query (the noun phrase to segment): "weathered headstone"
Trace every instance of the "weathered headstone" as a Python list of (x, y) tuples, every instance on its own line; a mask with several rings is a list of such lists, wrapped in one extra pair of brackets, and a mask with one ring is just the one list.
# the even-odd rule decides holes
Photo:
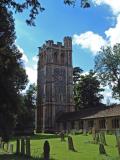
[(21, 140), (21, 155), (23, 155), (24, 157), (25, 153), (25, 141), (23, 137)]
[(43, 151), (44, 159), (45, 160), (50, 160), (50, 146), (48, 141), (46, 140), (44, 144), (44, 149), (43, 147), (44, 153)]
[(26, 156), (29, 157), (30, 157), (31, 154), (30, 149), (30, 137), (27, 137), (26, 140)]
[(11, 155), (13, 152), (13, 144), (9, 144), (8, 149), (8, 151)]
[(74, 151), (75, 151), (73, 143), (73, 140), (71, 136), (68, 136), (68, 149)]
[(99, 153), (101, 154), (105, 154), (106, 156), (106, 152), (103, 144), (101, 142), (99, 145)]
[(16, 153), (17, 155), (20, 154), (20, 140), (21, 139), (17, 138), (16, 143)]

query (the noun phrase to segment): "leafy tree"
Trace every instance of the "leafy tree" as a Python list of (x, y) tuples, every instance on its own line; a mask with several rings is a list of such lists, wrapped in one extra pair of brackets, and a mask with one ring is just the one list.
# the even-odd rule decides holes
[(104, 85), (109, 85), (113, 92), (113, 97), (116, 98), (120, 99), (120, 44), (117, 44), (112, 47), (108, 46), (103, 48), (95, 58), (95, 69), (98, 74), (99, 77), (101, 81)]
[(4, 33), (1, 35), (0, 40), (0, 135), (5, 139), (3, 140), (7, 140), (9, 135), (11, 135), (16, 123), (16, 119), (17, 115), (19, 112), (21, 104), (21, 100), (20, 93), (26, 86), (28, 79), (27, 81), (27, 76), (21, 60), (22, 55), (15, 45), (14, 42), (16, 37), (15, 36), (14, 25), (14, 21), (12, 17), (12, 13), (7, 11), (6, 7), (1, 7), (0, 5), (0, 32)]
[[(30, 25), (35, 26), (35, 21), (36, 17), (39, 13), (44, 11), (45, 9), (46, 8), (42, 7), (40, 0), (24, 0), (21, 2), (19, 1), (18, 3), (17, 0), (0, 0), (0, 6), (2, 7), (6, 7), (12, 10), (13, 12), (13, 8), (15, 12), (21, 13), (25, 10), (27, 9), (31, 10), (29, 12), (29, 17), (26, 21), (27, 24)], [(90, 2), (89, 4), (88, 0), (80, 0), (81, 4), (81, 7), (86, 8), (90, 7)], [(73, 5), (74, 6), (76, 2), (76, 0), (64, 0), (64, 3), (69, 5)]]
[(76, 91), (75, 100), (75, 104), (77, 109), (83, 108), (94, 107), (98, 107), (101, 103), (101, 99), (104, 97), (99, 93), (104, 90), (100, 88), (100, 82), (98, 81), (96, 76), (94, 72), (92, 71), (90, 71), (88, 75), (82, 75), (80, 76), (80, 80), (77, 85), (76, 83), (75, 89)]
[(77, 99), (78, 95), (77, 88), (78, 83), (80, 80), (81, 73), (84, 71), (79, 67), (74, 67), (73, 70), (73, 85), (74, 99), (75, 103), (76, 101), (75, 105), (76, 111), (77, 109), (78, 105), (77, 102), (78, 104)]
[(34, 121), (35, 117), (34, 117), (35, 115), (36, 101), (37, 88), (35, 84), (31, 84), (25, 94), (22, 98), (23, 98), (23, 109), (22, 109), (20, 114), (18, 116), (17, 124), (17, 128), (18, 130), (22, 130), (22, 131), (26, 129), (30, 129), (34, 128)]
[[(84, 8), (89, 8), (90, 6), (89, 0), (82, 0), (80, 1), (81, 3), (81, 7)], [(76, 0), (64, 0), (65, 5), (66, 4), (75, 6), (76, 2)]]
[(30, 11), (29, 16), (30, 17), (26, 20), (27, 24), (35, 26), (33, 25), (35, 25), (34, 21), (36, 17), (36, 14), (37, 16), (40, 12), (44, 11), (44, 9), (39, 1), (40, 0), (24, 0), (21, 2), (19, 1), (18, 3), (17, 0), (1, 0), (0, 2), (0, 6), (2, 7), (6, 7), (12, 10), (14, 9), (16, 13), (17, 12), (20, 13), (24, 11), (25, 9), (29, 9)]
[(79, 81), (80, 77), (80, 76), (83, 71), (80, 67), (74, 67), (73, 70), (73, 84), (75, 84)]

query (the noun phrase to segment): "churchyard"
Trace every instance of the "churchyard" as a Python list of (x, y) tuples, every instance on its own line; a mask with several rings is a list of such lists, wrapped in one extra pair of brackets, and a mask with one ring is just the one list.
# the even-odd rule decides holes
[[(50, 148), (50, 160), (118, 160), (120, 159), (119, 156), (117, 144), (115, 135), (106, 135), (106, 141), (107, 145), (104, 145), (105, 147), (106, 154), (104, 155), (103, 153), (103, 155), (99, 153), (99, 144), (94, 144), (93, 141), (93, 135), (90, 134), (86, 135), (81, 134), (77, 135), (69, 135), (69, 137), (72, 137), (74, 150), (70, 149), (68, 143), (68, 136), (58, 135), (48, 134), (37, 134), (35, 135), (30, 137), (30, 144), (31, 160), (42, 160), (43, 154), (43, 150), (44, 142), (47, 140), (49, 142)], [(0, 149), (0, 160), (21, 160), (25, 159), (26, 160), (30, 159), (19, 155), (15, 155), (16, 151), (16, 140), (15, 138), (10, 141), (10, 144), (13, 144), (13, 153), (10, 153), (6, 152), (7, 148), (5, 143), (4, 148), (4, 150)], [(44, 159), (47, 160), (49, 159)]]

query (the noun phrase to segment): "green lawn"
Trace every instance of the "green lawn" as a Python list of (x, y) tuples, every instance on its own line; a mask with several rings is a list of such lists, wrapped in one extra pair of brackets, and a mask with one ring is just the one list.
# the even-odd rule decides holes
[[(32, 137), (31, 138), (31, 154), (34, 158), (34, 156), (38, 156), (41, 157), (43, 151), (43, 147), (44, 141), (47, 139), (49, 141), (51, 150), (50, 152), (50, 156), (52, 160), (120, 160), (120, 158), (118, 158), (118, 152), (116, 147), (116, 141), (115, 136), (109, 135), (106, 136), (107, 146), (105, 146), (106, 151), (108, 155), (109, 156), (103, 156), (99, 155), (98, 146), (99, 145), (90, 143), (92, 141), (92, 137), (91, 135), (87, 136), (81, 135), (76, 135), (72, 136), (73, 138), (74, 146), (76, 150), (76, 152), (68, 151), (67, 137), (65, 142), (61, 142), (60, 138), (54, 138), (54, 136), (52, 135), (37, 135)], [(15, 156), (10, 158), (10, 154), (9, 156), (9, 160), (14, 160), (15, 158)], [(15, 150), (15, 141), (10, 142), (14, 144), (14, 152)], [(0, 160), (2, 159), (3, 155), (0, 154)], [(3, 158), (6, 159), (8, 158)], [(22, 158), (20, 159), (22, 160)]]

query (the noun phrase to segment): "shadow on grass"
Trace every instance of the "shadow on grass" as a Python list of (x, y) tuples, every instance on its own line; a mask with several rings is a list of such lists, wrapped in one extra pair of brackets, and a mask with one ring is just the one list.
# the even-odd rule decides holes
[(31, 140), (35, 140), (46, 139), (56, 138), (60, 138), (60, 136), (56, 134), (37, 134), (33, 136), (31, 136)]
[[(45, 160), (43, 158), (37, 157), (31, 157), (29, 158), (21, 156), (18, 156), (14, 154), (0, 154), (0, 160)], [(54, 159), (52, 158), (49, 160), (56, 160), (58, 159)]]
[[(36, 134), (29, 137), (31, 138), (29, 139), (34, 140), (46, 139), (59, 138), (60, 138), (60, 135), (54, 134)], [(14, 137), (12, 137), (11, 140), (14, 141), (18, 138), (25, 137), (27, 136), (17, 136), (19, 137), (16, 136)]]

